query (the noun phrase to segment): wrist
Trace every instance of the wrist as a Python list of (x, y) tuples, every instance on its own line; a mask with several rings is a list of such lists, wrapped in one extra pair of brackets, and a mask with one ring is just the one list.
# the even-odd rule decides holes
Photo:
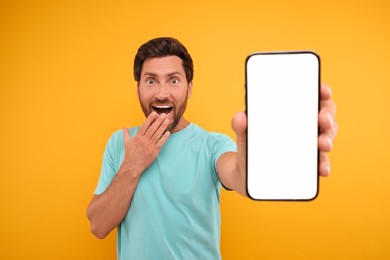
[(145, 170), (126, 160), (122, 163), (122, 164), (118, 172), (118, 175), (122, 175), (127, 177), (125, 178), (130, 180), (130, 181), (134, 180), (138, 180), (142, 174), (142, 172)]

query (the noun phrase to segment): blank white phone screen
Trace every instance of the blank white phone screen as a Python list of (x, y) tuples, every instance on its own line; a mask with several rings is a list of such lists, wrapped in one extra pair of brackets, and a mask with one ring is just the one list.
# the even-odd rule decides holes
[(248, 121), (247, 138), (247, 192), (252, 199), (261, 200), (312, 200), (317, 196), (318, 190), (318, 124), (320, 65), (319, 57), (311, 52), (288, 52), (286, 53), (259, 53), (249, 56), (246, 62), (246, 101)]

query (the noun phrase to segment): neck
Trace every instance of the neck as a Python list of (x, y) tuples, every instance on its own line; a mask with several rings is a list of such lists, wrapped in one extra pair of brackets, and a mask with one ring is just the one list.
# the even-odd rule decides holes
[(171, 133), (175, 133), (180, 131), (187, 127), (190, 123), (191, 122), (189, 122), (184, 118), (182, 117), (178, 123), (175, 127), (175, 128), (170, 131)]

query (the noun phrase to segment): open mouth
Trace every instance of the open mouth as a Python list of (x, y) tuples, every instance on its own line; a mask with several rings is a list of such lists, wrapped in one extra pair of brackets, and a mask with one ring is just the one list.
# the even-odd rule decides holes
[(165, 105), (160, 105), (156, 106), (152, 106), (153, 110), (154, 111), (158, 113), (159, 115), (163, 113), (165, 114), (169, 114), (173, 109), (173, 106)]

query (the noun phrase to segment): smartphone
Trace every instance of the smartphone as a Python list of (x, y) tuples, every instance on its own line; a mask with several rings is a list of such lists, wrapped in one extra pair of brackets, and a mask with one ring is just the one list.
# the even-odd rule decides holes
[(316, 53), (309, 51), (295, 51), (291, 52), (277, 52), (255, 53), (247, 57), (245, 65), (246, 69), (246, 110), (248, 122), (247, 131), (247, 192), (250, 198), (257, 200), (283, 200), (291, 201), (312, 200), (317, 197), (319, 190), (319, 178), (318, 165), (319, 161), (318, 140), (319, 129), (318, 124), (318, 118), (320, 94), (320, 58)]

